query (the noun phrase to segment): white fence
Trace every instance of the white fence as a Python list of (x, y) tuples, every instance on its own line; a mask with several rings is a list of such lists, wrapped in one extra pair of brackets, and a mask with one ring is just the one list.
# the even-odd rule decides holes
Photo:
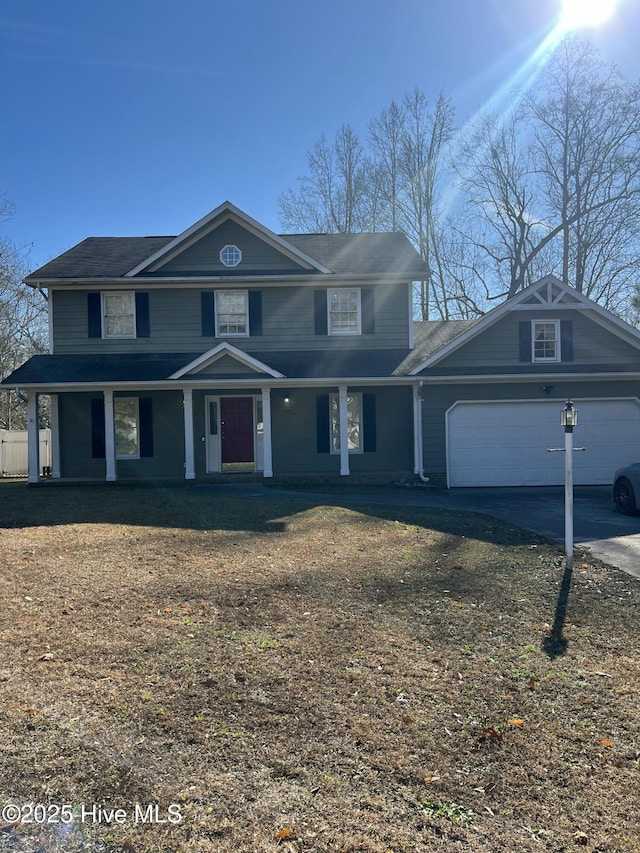
[[(28, 443), (26, 431), (0, 430), (0, 476), (19, 476), (28, 474)], [(51, 429), (40, 429), (39, 436), (40, 473), (44, 467), (51, 467)]]

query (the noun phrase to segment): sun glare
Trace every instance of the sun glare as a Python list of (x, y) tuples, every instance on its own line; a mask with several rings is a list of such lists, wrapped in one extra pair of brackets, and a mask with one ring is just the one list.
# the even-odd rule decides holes
[(605, 23), (614, 13), (617, 0), (563, 0), (560, 25), (565, 30), (577, 29), (583, 27), (594, 27)]

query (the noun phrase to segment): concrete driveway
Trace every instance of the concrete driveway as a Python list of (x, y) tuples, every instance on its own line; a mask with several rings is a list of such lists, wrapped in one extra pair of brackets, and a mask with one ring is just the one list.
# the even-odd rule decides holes
[[(484, 513), (532, 531), (564, 545), (564, 487), (443, 489), (427, 487), (395, 490), (391, 493), (382, 494), (346, 492), (342, 495), (336, 492), (326, 493), (270, 488), (256, 484), (198, 485), (195, 489), (246, 496), (277, 499), (290, 498), (342, 505), (349, 504), (363, 504), (423, 506)], [(574, 487), (574, 544), (588, 549), (593, 556), (640, 579), (640, 516), (623, 516), (615, 510), (611, 497), (611, 487)]]
[[(564, 519), (565, 511), (563, 487), (534, 488), (457, 489), (424, 499), (427, 505), (446, 506), (488, 514), (537, 533), (564, 545)], [(617, 512), (612, 501), (610, 487), (574, 487), (574, 543), (588, 549), (593, 556), (640, 579), (640, 516), (624, 516)]]

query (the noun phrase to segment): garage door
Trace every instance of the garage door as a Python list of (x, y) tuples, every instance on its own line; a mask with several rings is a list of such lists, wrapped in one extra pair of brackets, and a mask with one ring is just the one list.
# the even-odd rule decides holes
[[(556, 401), (457, 403), (447, 412), (447, 460), (448, 482), (451, 487), (490, 486), (562, 485), (564, 481), (564, 453), (548, 453), (548, 447), (564, 447), (564, 431), (560, 424), (560, 414), (563, 404)], [(579, 484), (611, 484), (614, 469), (640, 459), (640, 405), (636, 399), (600, 400), (578, 400), (574, 401), (579, 413), (579, 423), (574, 432), (574, 447), (586, 447), (586, 452), (574, 453), (574, 483)]]

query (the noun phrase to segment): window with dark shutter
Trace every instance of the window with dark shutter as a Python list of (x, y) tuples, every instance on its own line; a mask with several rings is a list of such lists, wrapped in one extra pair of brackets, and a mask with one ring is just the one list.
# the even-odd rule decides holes
[(201, 334), (205, 337), (215, 337), (215, 297), (214, 292), (204, 291), (201, 294)]
[(363, 334), (375, 334), (374, 289), (370, 287), (363, 287), (361, 290), (361, 326)]
[(140, 450), (140, 457), (153, 457), (154, 453), (153, 419), (152, 408), (152, 398), (141, 397), (139, 400)]
[(327, 290), (314, 290), (314, 331), (315, 335), (322, 335), (326, 336), (328, 334), (327, 313)]
[(88, 337), (93, 338), (100, 338), (102, 335), (102, 320), (101, 297), (100, 292), (88, 292), (87, 297), (88, 329)]
[(262, 291), (249, 291), (248, 296), (249, 318), (249, 334), (252, 336), (262, 336)]
[(135, 299), (136, 323), (136, 337), (150, 337), (149, 301), (149, 294), (146, 292), (135, 292)]
[(574, 357), (573, 344), (573, 322), (570, 320), (562, 320), (560, 324), (561, 332), (561, 359), (563, 362), (568, 361), (573, 361)]
[(519, 324), (519, 360), (522, 362), (532, 362), (532, 329), (530, 321), (521, 321)]
[(316, 397), (316, 427), (317, 449), (317, 453), (330, 453), (331, 435), (329, 394), (323, 394)]
[(103, 398), (95, 398), (91, 400), (91, 432), (92, 458), (100, 459), (104, 459), (106, 454), (105, 445), (105, 410)]
[(363, 424), (363, 449), (364, 453), (376, 451), (377, 437), (376, 412), (376, 396), (372, 393), (363, 393), (362, 398)]

